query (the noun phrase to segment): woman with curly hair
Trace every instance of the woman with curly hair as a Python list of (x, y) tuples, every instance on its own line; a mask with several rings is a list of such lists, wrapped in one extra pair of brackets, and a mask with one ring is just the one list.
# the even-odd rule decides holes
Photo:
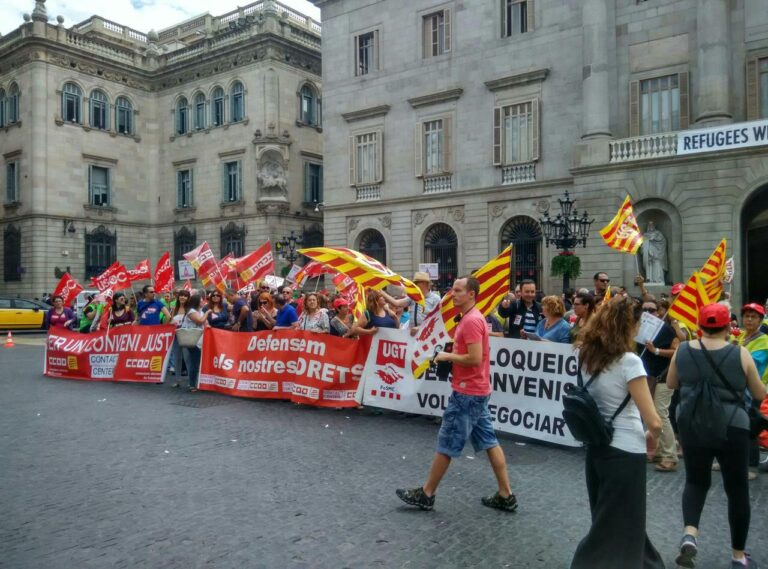
[[(646, 534), (646, 437), (659, 438), (662, 424), (653, 403), (642, 362), (636, 353), (634, 340), (641, 313), (641, 307), (632, 298), (616, 297), (603, 303), (581, 330), (579, 355), (581, 372), (585, 383), (594, 377), (589, 390), (604, 418), (608, 421), (626, 400), (626, 405), (613, 421), (614, 435), (610, 445), (601, 447), (587, 446), (585, 468), (592, 523), (589, 532), (578, 545), (570, 569), (641, 569), (664, 568), (664, 563)], [(643, 422), (649, 434), (644, 433)]]

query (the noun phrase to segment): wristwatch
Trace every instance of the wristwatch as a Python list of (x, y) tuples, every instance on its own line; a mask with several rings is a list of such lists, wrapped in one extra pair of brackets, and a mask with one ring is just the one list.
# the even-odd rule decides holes
[(657, 346), (655, 349), (655, 355), (658, 356), (660, 355), (660, 350)]

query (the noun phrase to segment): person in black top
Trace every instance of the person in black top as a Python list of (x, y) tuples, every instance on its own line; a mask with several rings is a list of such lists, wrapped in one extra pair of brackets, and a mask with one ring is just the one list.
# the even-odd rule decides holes
[[(655, 449), (649, 449), (648, 454), (649, 459), (656, 463), (655, 470), (662, 472), (671, 472), (676, 470), (678, 461), (676, 440), (670, 419), (669, 410), (674, 391), (666, 386), (666, 376), (670, 361), (680, 343), (675, 330), (665, 321), (655, 337), (644, 344), (637, 345), (651, 385), (656, 410), (662, 420), (662, 432)], [(645, 300), (642, 305), (643, 312), (659, 317), (658, 306), (655, 300)]]
[(509, 324), (507, 333), (507, 337), (512, 338), (525, 338), (525, 333), (535, 333), (537, 323), (543, 318), (541, 307), (540, 303), (536, 302), (536, 283), (532, 280), (523, 280), (520, 284), (521, 297), (520, 300), (512, 300), (505, 298), (498, 307), (498, 313), (503, 318), (509, 318)]

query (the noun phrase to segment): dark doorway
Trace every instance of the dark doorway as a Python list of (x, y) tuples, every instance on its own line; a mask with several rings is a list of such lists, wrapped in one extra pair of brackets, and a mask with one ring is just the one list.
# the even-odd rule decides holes
[(741, 268), (737, 262), (736, 269), (736, 275), (742, 269), (742, 281), (744, 293), (743, 301), (764, 303), (768, 295), (768, 263), (766, 263), (766, 251), (768, 251), (768, 186), (764, 186), (758, 190), (748, 199), (743, 208), (741, 218), (741, 228), (745, 237), (742, 246), (742, 261)]

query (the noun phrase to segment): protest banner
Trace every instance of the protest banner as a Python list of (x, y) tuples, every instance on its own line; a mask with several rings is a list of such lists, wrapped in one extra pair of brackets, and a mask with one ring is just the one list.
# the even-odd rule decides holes
[[(489, 403), (489, 408), (496, 430), (568, 446), (579, 446), (569, 431), (562, 416), (561, 398), (566, 384), (576, 383), (577, 361), (571, 345), (492, 337), (490, 341), (490, 381), (493, 388)], [(429, 368), (420, 379), (415, 379), (410, 362), (416, 344), (405, 330), (379, 329), (371, 344), (358, 393), (358, 400), (367, 405), (418, 414), (441, 416), (451, 393), (450, 377), (447, 381), (440, 381)]]
[(214, 391), (230, 395), (252, 398), (289, 399), (295, 402), (324, 407), (356, 407), (355, 397), (366, 354), (368, 343), (298, 330), (284, 330), (241, 333), (207, 327), (204, 332), (199, 385), (200, 390)]
[(45, 376), (69, 379), (153, 383), (159, 383), (164, 380), (167, 358), (174, 339), (176, 327), (172, 325), (163, 326), (123, 326), (87, 334), (83, 334), (63, 328), (52, 328), (49, 332), (46, 344), (44, 371)]

